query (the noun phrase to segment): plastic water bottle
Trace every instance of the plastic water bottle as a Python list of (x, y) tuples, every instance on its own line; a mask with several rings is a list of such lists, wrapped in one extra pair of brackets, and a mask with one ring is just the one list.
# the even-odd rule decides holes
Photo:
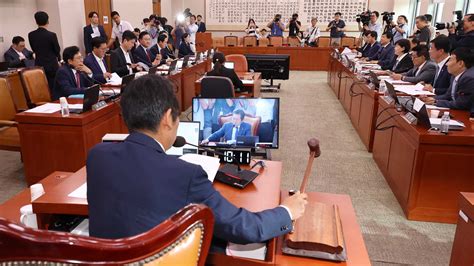
[(301, 40), (301, 47), (304, 47), (305, 45), (305, 40), (303, 37)]
[(385, 80), (381, 80), (379, 86), (379, 91), (380, 93), (384, 93), (384, 95), (387, 90), (386, 87)]
[(441, 133), (448, 134), (450, 121), (450, 117), (449, 112), (444, 112), (444, 113), (441, 119)]
[(62, 117), (68, 117), (70, 113), (69, 110), (68, 103), (65, 97), (61, 97), (60, 99), (61, 113)]

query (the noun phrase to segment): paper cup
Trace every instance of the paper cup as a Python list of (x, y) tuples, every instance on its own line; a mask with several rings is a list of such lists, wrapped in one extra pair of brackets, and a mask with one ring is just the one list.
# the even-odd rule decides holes
[(27, 227), (33, 228), (36, 229), (38, 228), (36, 214), (33, 213), (32, 206), (33, 205), (29, 204), (22, 207), (21, 206), (20, 213), (21, 213), (20, 222)]
[(44, 194), (45, 192), (42, 184), (38, 183), (31, 186), (30, 187), (31, 197), (31, 201), (33, 201), (35, 200)]
[(433, 118), (438, 118), (440, 111), (438, 110), (430, 110), (430, 117)]

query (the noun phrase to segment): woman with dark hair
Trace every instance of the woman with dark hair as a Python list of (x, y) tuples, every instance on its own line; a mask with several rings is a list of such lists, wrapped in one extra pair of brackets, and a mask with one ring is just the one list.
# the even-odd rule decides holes
[(419, 45), (420, 45), (420, 40), (417, 38), (415, 37), (411, 39), (410, 42), (410, 50)]
[(406, 39), (401, 39), (396, 42), (394, 48), (395, 54), (391, 64), (390, 63), (389, 69), (393, 71), (395, 73), (403, 73), (408, 71), (414, 67), (413, 62), (411, 57), (409, 53), (410, 51), (410, 41)]
[(247, 29), (246, 27), (245, 31), (247, 35), (248, 36), (256, 36), (258, 32), (258, 27), (255, 22), (253, 18), (249, 19)]
[(232, 82), (234, 86), (234, 90), (240, 92), (243, 88), (243, 84), (239, 77), (237, 76), (236, 72), (232, 69), (227, 68), (223, 65), (226, 60), (224, 54), (219, 52), (216, 52), (213, 57), (213, 64), (214, 64), (213, 68), (209, 73), (208, 71), (207, 76), (218, 76), (225, 77), (229, 78)]
[(190, 36), (188, 33), (184, 33), (182, 37), (181, 43), (179, 47), (179, 58), (186, 57), (184, 56), (190, 55), (194, 55), (194, 53), (191, 48), (190, 41)]

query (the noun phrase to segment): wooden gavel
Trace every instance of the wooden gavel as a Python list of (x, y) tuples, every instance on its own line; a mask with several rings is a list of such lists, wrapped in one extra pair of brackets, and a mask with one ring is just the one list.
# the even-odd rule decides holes
[(304, 193), (310, 176), (314, 159), (315, 158), (319, 157), (321, 155), (320, 146), (319, 140), (315, 138), (310, 138), (307, 143), (310, 150), (308, 161), (302, 182), (300, 188), (300, 193)]

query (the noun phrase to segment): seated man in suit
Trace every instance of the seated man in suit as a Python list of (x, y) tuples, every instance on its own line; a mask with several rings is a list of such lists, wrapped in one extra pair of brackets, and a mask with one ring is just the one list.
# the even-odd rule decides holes
[(176, 58), (174, 55), (173, 51), (170, 50), (168, 46), (168, 36), (165, 34), (160, 34), (158, 37), (158, 41), (156, 45), (155, 45), (151, 48), (150, 49), (151, 54), (156, 56), (157, 55), (161, 55), (161, 63), (164, 64), (164, 63), (169, 64)]
[(395, 55), (394, 55), (392, 60), (390, 64), (387, 66), (381, 68), (385, 70), (390, 70), (394, 73), (404, 73), (408, 71), (412, 68), (413, 68), (413, 62), (411, 57), (409, 53), (411, 48), (410, 47), (410, 41), (406, 39), (400, 39), (395, 43), (394, 50)]
[(109, 39), (108, 38), (102, 25), (99, 25), (99, 16), (97, 12), (93, 11), (88, 14), (88, 15), (90, 22), (91, 23), (83, 28), (84, 42), (84, 46), (86, 50), (86, 54), (87, 54), (91, 53), (93, 49), (92, 40), (93, 38), (100, 37), (105, 40)]
[(133, 54), (134, 57), (136, 62), (140, 62), (144, 64), (149, 67), (157, 66), (161, 64), (162, 56), (159, 54), (155, 55), (151, 53), (149, 49), (151, 45), (151, 37), (149, 33), (145, 31), (144, 31), (139, 34), (139, 41), (140, 45), (134, 49)]
[(182, 37), (182, 39), (181, 43), (179, 47), (179, 58), (186, 57), (184, 56), (190, 55), (194, 55), (194, 53), (191, 48), (190, 39), (190, 37), (188, 33), (184, 33)]
[(437, 95), (434, 97), (419, 97), (427, 104), (433, 104), (439, 107), (446, 107), (451, 109), (470, 110), (474, 107), (474, 49), (467, 47), (460, 47), (453, 51), (449, 60), (447, 63), (447, 68), (452, 77), (451, 79), (450, 86), (445, 94), (441, 95)]
[(436, 64), (430, 60), (429, 50), (428, 46), (424, 45), (420, 45), (413, 48), (411, 56), (413, 61), (414, 67), (406, 73), (400, 74), (392, 74), (391, 77), (395, 80), (400, 80), (415, 83), (423, 82), (432, 84), (436, 71)]
[(377, 42), (377, 32), (375, 31), (370, 31), (369, 30), (368, 35), (366, 35), (368, 47), (363, 51), (362, 52), (362, 57), (365, 58), (370, 58), (375, 57), (375, 56), (378, 52), (379, 51), (381, 46), (379, 42)]
[(215, 219), (213, 238), (240, 244), (265, 241), (292, 231), (292, 221), (301, 217), (304, 212), (307, 195), (298, 193), (284, 200), (280, 206), (255, 213), (235, 206), (225, 199), (213, 186), (202, 167), (184, 161), (164, 153), (175, 143), (180, 112), (171, 81), (158, 75), (145, 75), (131, 82), (122, 96), (120, 103), (124, 121), (131, 133), (122, 143), (100, 143), (90, 150), (87, 161), (87, 193), (89, 213), (89, 236), (113, 239), (132, 236), (148, 231), (188, 204), (193, 203), (205, 204), (212, 209)]
[(92, 53), (88, 54), (84, 60), (84, 64), (89, 68), (90, 68), (93, 74), (93, 79), (97, 82), (102, 84), (107, 83), (107, 79), (110, 79), (112, 75), (108, 70), (108, 68), (105, 59), (104, 59), (107, 48), (107, 40), (100, 37), (93, 38), (91, 43), (93, 48)]
[(83, 94), (85, 89), (93, 85), (93, 83), (91, 79), (92, 75), (92, 71), (88, 67), (83, 64), (83, 58), (77, 46), (72, 46), (64, 49), (63, 54), (63, 60), (66, 62), (58, 70), (56, 74), (55, 81), (55, 85), (53, 91), (53, 100), (57, 100), (61, 97), (67, 97), (74, 94)]
[(393, 37), (392, 33), (387, 31), (388, 32), (383, 33), (381, 37), (381, 47), (377, 53), (373, 56), (368, 58), (368, 60), (373, 61), (382, 67), (382, 69), (386, 69), (390, 64), (393, 58), (394, 54), (394, 48), (392, 44), (391, 43)]
[(202, 141), (202, 144), (206, 144), (210, 142), (220, 142), (222, 137), (224, 140), (224, 142), (231, 144), (235, 144), (238, 136), (252, 136), (251, 129), (251, 125), (243, 121), (245, 117), (245, 112), (241, 109), (237, 110), (233, 111), (232, 117), (232, 121), (225, 124), (217, 131), (212, 134), (206, 139)]
[(234, 69), (229, 69), (224, 66), (224, 64), (226, 60), (224, 54), (220, 52), (216, 52), (213, 56), (213, 63), (214, 65), (213, 69), (205, 74), (208, 76), (217, 76), (226, 77), (230, 79), (232, 81), (234, 88), (235, 91), (241, 91), (243, 88), (243, 83), (237, 75)]
[(143, 70), (139, 65), (135, 63), (131, 51), (134, 46), (135, 46), (135, 42), (137, 38), (133, 32), (128, 30), (122, 33), (122, 42), (119, 47), (111, 52), (110, 62), (111, 66), (111, 71), (117, 73), (120, 77), (137, 72)]
[(448, 37), (444, 35), (440, 35), (433, 40), (430, 44), (430, 57), (436, 62), (437, 66), (437, 71), (434, 80), (432, 84), (425, 84), (424, 90), (430, 91), (438, 95), (442, 95), (446, 93), (450, 85), (451, 81), (451, 76), (447, 69), (447, 63), (450, 57), (449, 52), (451, 49), (450, 41)]
[(4, 53), (4, 58), (10, 68), (18, 68), (27, 66), (25, 64), (26, 60), (33, 60), (33, 52), (29, 51), (25, 46), (25, 39), (20, 36), (15, 36), (12, 40), (12, 44), (10, 48)]

